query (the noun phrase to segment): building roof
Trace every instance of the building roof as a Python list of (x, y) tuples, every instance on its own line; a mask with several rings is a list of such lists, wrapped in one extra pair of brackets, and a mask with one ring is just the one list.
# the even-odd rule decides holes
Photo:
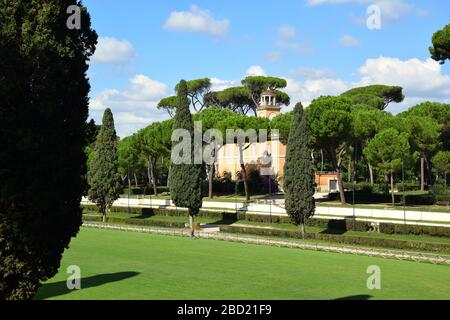
[(276, 96), (276, 94), (273, 90), (269, 88), (270, 89), (268, 89), (264, 91), (263, 91), (261, 95), (267, 95)]

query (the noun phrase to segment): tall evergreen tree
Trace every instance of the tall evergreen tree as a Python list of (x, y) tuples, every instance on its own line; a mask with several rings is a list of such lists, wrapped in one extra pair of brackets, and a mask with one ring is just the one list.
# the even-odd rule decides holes
[[(172, 200), (177, 207), (181, 207), (188, 208), (189, 218), (190, 222), (191, 236), (194, 237), (194, 217), (198, 214), (201, 207), (203, 198), (202, 187), (202, 183), (205, 178), (204, 165), (194, 164), (194, 150), (199, 150), (196, 148), (201, 148), (201, 145), (195, 145), (194, 138), (194, 125), (189, 108), (190, 102), (187, 95), (188, 91), (186, 81), (182, 80), (178, 86), (177, 108), (174, 123), (173, 129), (176, 130), (182, 129), (189, 133), (190, 139), (189, 143), (190, 153), (189, 157), (185, 154), (183, 155), (186, 161), (180, 164), (175, 164), (173, 158), (174, 154), (172, 154), (172, 161), (169, 178), (170, 191)], [(172, 149), (181, 142), (179, 141), (173, 141)], [(187, 141), (183, 141), (180, 143), (187, 143)]]
[(114, 123), (113, 115), (109, 107), (104, 113), (102, 126), (95, 145), (93, 158), (89, 170), (89, 199), (97, 204), (103, 216), (103, 222), (106, 222), (106, 214), (109, 210), (114, 202), (119, 198), (121, 189), (121, 179), (118, 168), (118, 162), (117, 139)]
[[(44, 1), (32, 0), (28, 1), (11, 0), (0, 3), (0, 139), (1, 143), (0, 166), (0, 299), (31, 299), (39, 287), (39, 283), (53, 277), (59, 269), (63, 252), (78, 232), (81, 224), (80, 200), (85, 188), (86, 158), (83, 150), (87, 141), (86, 132), (86, 122), (88, 114), (88, 95), (90, 88), (86, 74), (89, 58), (94, 53), (98, 35), (91, 29), (90, 18), (86, 9), (77, 0)], [(67, 9), (70, 5), (79, 5), (81, 9), (81, 28), (70, 30), (66, 24), (68, 18)]]
[(315, 202), (314, 195), (315, 191), (314, 180), (314, 171), (312, 163), (310, 129), (308, 121), (302, 105), (299, 102), (295, 107), (293, 117), (287, 148), (286, 161), (284, 170), (285, 174), (285, 202), (286, 210), (291, 220), (296, 226), (300, 226), (300, 229), (303, 239), (305, 234), (305, 226), (306, 220), (314, 215), (315, 209)]

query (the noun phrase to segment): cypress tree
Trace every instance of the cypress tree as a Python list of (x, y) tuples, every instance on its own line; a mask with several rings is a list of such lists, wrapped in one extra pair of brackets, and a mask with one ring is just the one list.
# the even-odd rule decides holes
[[(81, 222), (80, 200), (85, 190), (86, 158), (83, 151), (87, 142), (86, 125), (88, 114), (88, 95), (90, 88), (86, 74), (89, 58), (94, 53), (98, 35), (91, 29), (89, 13), (77, 0), (43, 1), (7, 0), (0, 3), (0, 183), (0, 300), (31, 299), (37, 290), (41, 281), (46, 281), (57, 273), (63, 253), (68, 246), (72, 237), (77, 235)], [(81, 29), (69, 29), (66, 24), (68, 18), (67, 9), (71, 5), (81, 5)]]
[(88, 195), (90, 200), (96, 203), (103, 216), (103, 222), (106, 222), (106, 213), (111, 207), (115, 200), (119, 199), (121, 188), (121, 178), (118, 169), (118, 162), (117, 139), (112, 111), (107, 107), (104, 113), (102, 126), (95, 144), (94, 155), (89, 170), (88, 178), (90, 187)]
[(305, 226), (306, 220), (314, 215), (315, 209), (315, 202), (314, 195), (315, 191), (314, 172), (311, 154), (311, 142), (310, 129), (308, 121), (302, 105), (299, 102), (295, 107), (293, 117), (287, 148), (286, 161), (284, 170), (285, 176), (285, 204), (286, 210), (293, 224), (299, 226), (303, 239), (305, 234)]
[[(194, 228), (193, 221), (202, 206), (203, 195), (202, 188), (202, 183), (205, 177), (204, 165), (194, 164), (194, 150), (202, 147), (194, 144), (194, 123), (189, 109), (190, 103), (187, 94), (188, 93), (186, 81), (182, 80), (178, 86), (177, 107), (176, 113), (174, 120), (173, 130), (181, 129), (185, 130), (189, 133), (190, 139), (189, 147), (191, 151), (189, 160), (180, 164), (175, 164), (173, 160), (170, 168), (169, 181), (170, 191), (172, 200), (177, 207), (183, 207), (188, 209), (191, 233), (192, 238), (194, 235)], [(172, 148), (180, 143), (180, 141), (172, 141)]]

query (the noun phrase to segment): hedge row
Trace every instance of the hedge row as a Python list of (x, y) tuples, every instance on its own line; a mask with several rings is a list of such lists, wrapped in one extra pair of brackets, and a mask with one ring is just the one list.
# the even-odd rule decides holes
[[(172, 209), (158, 208), (149, 208), (123, 207), (115, 206), (110, 209), (111, 212), (124, 213), (137, 214), (145, 216), (187, 216), (187, 210), (182, 208), (178, 208), (177, 210)], [(199, 215), (197, 216), (216, 219), (224, 221), (229, 221), (231, 222), (239, 220), (245, 220), (245, 213), (225, 212), (205, 210), (200, 210)], [(81, 207), (88, 211), (97, 212), (98, 208), (94, 205), (82, 205)]]
[(442, 237), (450, 237), (450, 227), (440, 227), (428, 226), (410, 225), (394, 224), (384, 223), (380, 223), (380, 233), (389, 234), (405, 234), (422, 235), (426, 235)]
[[(201, 210), (198, 216), (203, 217), (217, 219), (217, 223), (232, 223), (239, 220), (244, 220), (252, 222), (282, 224), (291, 224), (290, 219), (286, 216), (275, 216), (253, 214), (249, 214), (242, 212), (237, 213), (231, 212), (221, 212)], [(450, 237), (450, 227), (442, 227), (422, 226), (386, 223), (379, 223), (379, 232), (387, 234), (402, 234), (425, 235), (444, 237)], [(329, 219), (309, 219), (306, 225), (312, 227), (326, 228), (330, 230), (342, 231), (344, 232), (349, 230), (363, 232), (372, 231), (372, 227), (369, 222), (359, 221), (352, 219), (339, 220)], [(145, 216), (187, 216), (187, 211), (183, 209), (172, 210), (161, 208), (157, 209), (145, 208), (130, 208), (130, 213), (135, 214), (139, 214)], [(111, 212), (128, 212), (128, 207), (115, 207), (111, 208)], [(88, 210), (97, 211), (96, 207), (92, 205), (84, 205), (83, 207)]]
[[(168, 228), (185, 228), (185, 223), (181, 222), (170, 221), (148, 220), (136, 218), (131, 218), (111, 217), (107, 217), (106, 220), (107, 223), (113, 223), (143, 226), (167, 227)], [(100, 216), (83, 215), (83, 221), (90, 222), (102, 222), (102, 217)]]
[[(370, 223), (366, 222), (358, 221), (351, 219), (340, 220), (326, 219), (310, 219), (306, 221), (306, 225), (311, 227), (328, 228), (328, 229), (345, 231), (350, 230), (366, 232), (371, 230)], [(244, 214), (243, 218), (238, 220), (245, 220), (253, 222), (267, 223), (284, 224), (290, 224), (291, 222), (289, 217), (283, 216), (273, 216), (250, 214)]]
[[(407, 249), (422, 250), (436, 252), (450, 252), (450, 244), (430, 243), (403, 240), (376, 238), (340, 235), (317, 233), (306, 233), (305, 238), (309, 240), (317, 240), (350, 245), (356, 245), (372, 247), (378, 247), (396, 249)], [(300, 232), (278, 229), (271, 229), (250, 227), (238, 226), (221, 226), (219, 231), (231, 233), (239, 233), (266, 236), (271, 236), (293, 238), (301, 238)]]
[[(402, 204), (405, 202), (406, 205), (434, 205), (437, 201), (437, 197), (432, 193), (428, 193), (426, 194), (411, 194), (403, 196), (404, 195), (395, 194), (395, 202)], [(381, 193), (373, 192), (367, 192), (363, 190), (356, 190), (355, 193), (355, 203), (363, 203), (367, 202), (374, 203), (390, 203), (392, 200), (390, 194)], [(339, 193), (332, 193), (329, 195), (329, 199), (334, 201), (339, 199)], [(346, 191), (345, 194), (348, 199), (352, 199), (353, 195), (352, 191)]]

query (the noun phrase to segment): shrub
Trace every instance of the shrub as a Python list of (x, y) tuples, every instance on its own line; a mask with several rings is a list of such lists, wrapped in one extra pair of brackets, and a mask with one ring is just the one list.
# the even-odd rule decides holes
[[(244, 220), (257, 223), (290, 224), (290, 220), (287, 216), (250, 214), (243, 212), (218, 212), (201, 209), (198, 216), (203, 217), (217, 219), (217, 223), (231, 223), (240, 220)], [(450, 237), (450, 227), (440, 227), (407, 225), (388, 223), (380, 223), (379, 232), (387, 234), (403, 234), (426, 235), (444, 237)], [(352, 219), (336, 220), (338, 219), (326, 219), (312, 218), (307, 221), (306, 226), (312, 227), (325, 228), (329, 230), (342, 231), (353, 231), (366, 232), (370, 230), (370, 222), (359, 221)], [(130, 208), (130, 214), (139, 214), (145, 217), (156, 216), (186, 216), (186, 209), (171, 210), (162, 208), (155, 209), (147, 208)], [(111, 212), (127, 212), (128, 207), (112, 207)], [(97, 208), (92, 205), (83, 205), (85, 211), (97, 212)]]
[(402, 192), (405, 191), (416, 191), (420, 189), (420, 187), (417, 182), (403, 182), (405, 183), (400, 182), (395, 184), (398, 191)]
[[(405, 198), (406, 205), (432, 205), (436, 204), (437, 199), (435, 195), (431, 193), (427, 193), (429, 194), (406, 195)], [(398, 201), (403, 203), (403, 196), (397, 195), (396, 198)]]
[[(350, 245), (355, 245), (386, 248), (399, 249), (411, 249), (438, 252), (450, 252), (450, 244), (436, 243), (429, 243), (403, 240), (378, 238), (351, 236), (345, 236), (332, 234), (316, 233), (307, 233), (304, 239), (332, 242)], [(236, 226), (221, 226), (220, 228), (221, 232), (251, 234), (256, 235), (295, 238), (301, 238), (301, 234), (299, 232), (279, 229), (267, 229)]]
[(407, 225), (384, 223), (380, 223), (379, 229), (381, 233), (390, 234), (405, 234), (422, 235), (426, 235), (442, 237), (450, 237), (450, 227), (439, 227), (427, 226)]
[[(123, 224), (143, 226), (154, 226), (172, 228), (185, 228), (185, 223), (181, 222), (170, 221), (156, 220), (148, 220), (137, 218), (133, 218), (111, 217), (107, 217), (106, 220), (107, 223), (118, 224)], [(102, 216), (97, 216), (83, 215), (83, 221), (89, 221), (102, 222)]]

